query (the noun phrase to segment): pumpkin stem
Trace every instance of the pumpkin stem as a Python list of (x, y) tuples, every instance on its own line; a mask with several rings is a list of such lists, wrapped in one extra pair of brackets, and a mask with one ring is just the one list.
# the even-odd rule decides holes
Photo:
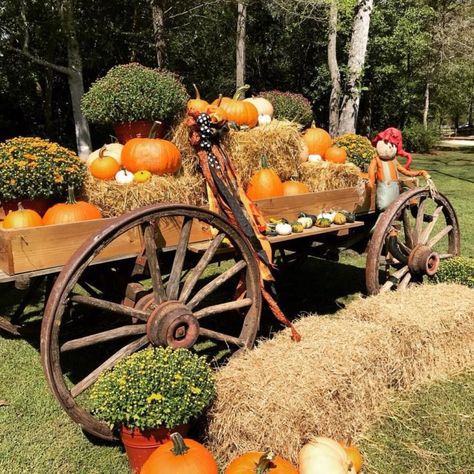
[(70, 185), (68, 187), (68, 197), (66, 201), (67, 204), (76, 204), (76, 202), (74, 190), (74, 186)]
[(262, 155), (261, 160), (261, 168), (265, 169), (269, 168), (267, 158), (265, 155)]
[(237, 88), (235, 93), (233, 97), (233, 100), (239, 100), (242, 93), (243, 92), (247, 91), (250, 87), (250, 86), (251, 85), (245, 84), (238, 88)]
[(275, 457), (274, 453), (271, 451), (266, 451), (261, 457), (256, 465), (255, 470), (256, 474), (267, 474), (270, 470), (271, 468), (276, 466), (272, 463)]
[(196, 85), (196, 84), (192, 83), (194, 84), (192, 84), (196, 94), (196, 100), (200, 100), (201, 99), (199, 90), (198, 89)]
[(150, 130), (148, 136), (148, 138), (155, 138), (156, 133), (157, 129), (162, 123), (163, 122), (158, 121), (154, 121), (153, 125)]
[(184, 440), (181, 435), (177, 432), (175, 432), (170, 435), (171, 440), (173, 443), (173, 447), (170, 451), (175, 455), (184, 455), (189, 449), (184, 442)]
[(316, 124), (314, 119), (313, 121), (312, 119), (311, 128), (316, 128)]
[(104, 156), (104, 154), (106, 150), (106, 144), (105, 144), (100, 148), (98, 156), (99, 158), (103, 158)]
[(221, 94), (219, 94), (216, 105), (216, 107), (220, 107), (223, 97), (223, 95)]
[(19, 211), (23, 211), (24, 209), (24, 208), (21, 201), (19, 203), (18, 201), (17, 207)]

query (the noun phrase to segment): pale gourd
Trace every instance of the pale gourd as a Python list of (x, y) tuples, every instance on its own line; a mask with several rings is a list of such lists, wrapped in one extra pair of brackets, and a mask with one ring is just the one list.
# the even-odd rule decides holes
[(312, 163), (319, 162), (323, 161), (321, 155), (317, 154), (309, 154), (308, 157), (308, 161)]
[(115, 176), (115, 179), (118, 184), (129, 184), (133, 182), (134, 180), (134, 174), (124, 169), (122, 169), (117, 172)]
[(319, 437), (303, 446), (299, 454), (299, 474), (355, 474), (355, 470), (345, 450), (335, 441), (329, 438)]
[(301, 223), (305, 229), (310, 228), (313, 226), (313, 220), (309, 217), (299, 217), (297, 220), (297, 222)]
[(286, 223), (279, 223), (275, 225), (275, 230), (278, 235), (288, 235), (292, 233), (292, 228), (290, 224)]
[(115, 159), (119, 165), (121, 162), (121, 156), (123, 145), (119, 143), (113, 143), (109, 144), (105, 144), (100, 148), (92, 152), (89, 156), (86, 163), (88, 168), (96, 158), (104, 156), (109, 156)]
[(258, 116), (258, 125), (261, 126), (270, 124), (272, 120), (272, 118), (270, 115), (266, 114), (262, 114)]

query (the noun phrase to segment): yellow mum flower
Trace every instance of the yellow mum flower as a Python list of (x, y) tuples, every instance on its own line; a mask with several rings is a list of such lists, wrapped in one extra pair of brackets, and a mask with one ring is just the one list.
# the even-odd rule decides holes
[(147, 403), (150, 403), (154, 401), (160, 401), (164, 399), (164, 397), (162, 394), (158, 393), (154, 393), (147, 397)]

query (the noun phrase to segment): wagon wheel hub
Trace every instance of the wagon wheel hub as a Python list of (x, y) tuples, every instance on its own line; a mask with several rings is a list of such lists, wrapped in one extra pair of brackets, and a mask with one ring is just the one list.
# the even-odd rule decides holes
[(146, 330), (149, 341), (155, 346), (169, 346), (173, 348), (189, 348), (195, 343), (199, 335), (199, 322), (194, 316), (191, 310), (184, 304), (175, 300), (166, 301), (160, 304), (156, 303), (152, 293), (141, 298), (137, 303), (136, 308), (150, 312), (146, 327)]
[(433, 276), (437, 272), (439, 265), (440, 261), (440, 257), (438, 253), (433, 251), (430, 246), (424, 245), (416, 245), (411, 252), (408, 259), (408, 266), (411, 272), (417, 274), (425, 274), (429, 276)]

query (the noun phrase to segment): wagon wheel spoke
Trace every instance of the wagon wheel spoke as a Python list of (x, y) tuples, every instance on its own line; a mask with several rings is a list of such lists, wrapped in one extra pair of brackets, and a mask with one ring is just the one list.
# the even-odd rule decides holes
[(431, 222), (429, 222), (421, 234), (419, 238), (418, 243), (425, 244), (428, 240), (431, 233), (438, 220), (443, 209), (443, 206), (438, 206), (433, 213), (431, 217)]
[(388, 277), (388, 279), (382, 286), (380, 290), (380, 292), (384, 292), (389, 290), (395, 285), (397, 285), (401, 278), (403, 278), (409, 271), (408, 265), (403, 266), (400, 270), (398, 270)]
[(70, 392), (74, 399), (92, 385), (104, 371), (111, 368), (123, 358), (132, 354), (144, 346), (148, 343), (148, 336), (144, 336), (130, 343), (123, 347), (104, 362), (92, 372), (73, 387)]
[(61, 345), (60, 350), (62, 352), (78, 349), (100, 343), (126, 337), (144, 334), (146, 333), (146, 324), (138, 324), (136, 325), (128, 325), (110, 330), (70, 340)]
[(407, 207), (404, 207), (403, 211), (402, 212), (402, 217), (403, 225), (405, 233), (405, 240), (408, 247), (413, 248), (414, 244), (413, 243), (413, 230), (411, 225)]
[(189, 273), (186, 279), (179, 297), (179, 301), (184, 302), (188, 299), (193, 289), (204, 271), (212, 259), (216, 252), (219, 246), (222, 242), (225, 237), (225, 233), (219, 233), (213, 240), (200, 259), (197, 265)]
[(244, 298), (234, 301), (215, 305), (204, 308), (195, 312), (194, 317), (198, 319), (201, 319), (208, 316), (221, 313), (232, 310), (240, 309), (246, 307), (251, 306), (253, 301), (251, 298)]
[(451, 230), (453, 229), (453, 225), (448, 225), (444, 228), (434, 236), (428, 241), (427, 245), (432, 248), (447, 235), (448, 235)]
[(90, 296), (76, 295), (72, 295), (69, 300), (72, 302), (103, 310), (110, 312), (119, 314), (127, 316), (141, 320), (146, 322), (149, 316), (147, 312), (120, 304), (103, 300)]
[(440, 254), (439, 256), (440, 260), (448, 259), (454, 257), (454, 254), (448, 253), (444, 254)]
[(240, 347), (245, 347), (245, 341), (235, 337), (218, 332), (210, 330), (200, 327), (199, 330), (199, 334), (202, 336), (217, 340), (219, 341), (226, 342), (236, 345)]
[(145, 249), (149, 271), (152, 280), (153, 294), (157, 303), (163, 303), (167, 298), (166, 292), (163, 283), (161, 271), (157, 255), (157, 248), (155, 240), (155, 226), (149, 222), (144, 225), (144, 229), (143, 231), (144, 237)]
[(168, 298), (173, 300), (177, 299), (183, 266), (189, 241), (193, 221), (193, 217), (186, 217), (183, 222), (180, 235), (180, 240), (177, 247), (173, 263), (168, 282), (167, 289)]
[(410, 272), (408, 272), (402, 279), (400, 282), (400, 284), (398, 286), (399, 289), (403, 289), (407, 288), (409, 283), (411, 280), (412, 276)]
[(420, 201), (417, 212), (415, 227), (413, 238), (414, 242), (412, 242), (416, 245), (419, 241), (419, 238), (422, 231), (423, 222), (424, 216), (424, 210), (426, 203), (426, 198), (424, 197), (420, 199)]
[(223, 284), (243, 269), (247, 265), (245, 261), (241, 260), (229, 269), (224, 272), (217, 277), (198, 291), (195, 295), (186, 305), (192, 310), (196, 306), (207, 296), (213, 292)]

